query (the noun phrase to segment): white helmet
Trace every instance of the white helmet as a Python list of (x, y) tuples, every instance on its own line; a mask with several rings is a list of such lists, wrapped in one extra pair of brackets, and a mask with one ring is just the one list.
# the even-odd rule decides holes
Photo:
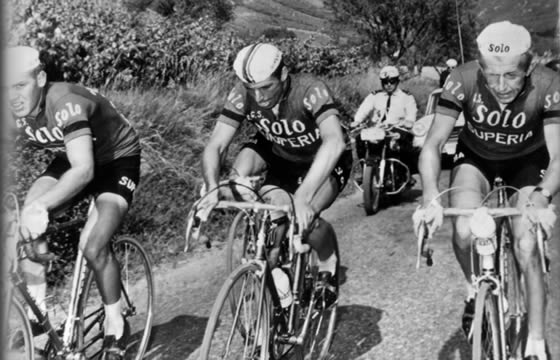
[(458, 64), (456, 60), (452, 58), (451, 58), (446, 61), (447, 68), (448, 67), (452, 69), (454, 69)]
[(282, 62), (282, 53), (275, 45), (264, 43), (257, 43), (243, 48), (237, 55), (233, 65), (236, 74), (244, 83), (257, 83), (265, 80), (271, 76), (278, 68)]
[(383, 80), (383, 79), (392, 78), (398, 78), (399, 76), (399, 71), (396, 67), (392, 66), (386, 66), (381, 69), (379, 77)]

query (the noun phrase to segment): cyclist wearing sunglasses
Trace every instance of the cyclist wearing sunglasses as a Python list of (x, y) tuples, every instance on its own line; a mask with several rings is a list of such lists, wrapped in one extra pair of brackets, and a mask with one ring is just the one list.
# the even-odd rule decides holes
[[(440, 226), (443, 214), (441, 206), (435, 197), (439, 194), (438, 179), (441, 167), (441, 150), (451, 133), (460, 111), (465, 114), (465, 125), (460, 133), (451, 176), (451, 186), (470, 190), (450, 192), (450, 207), (477, 208), (490, 190), (492, 178), (499, 174), (507, 184), (521, 190), (509, 200), (524, 210), (528, 217), (533, 208), (548, 208), (549, 214), (545, 231), (550, 234), (556, 216), (549, 205), (552, 198), (560, 189), (560, 76), (541, 65), (532, 65), (530, 34), (524, 27), (505, 21), (488, 25), (477, 38), (480, 59), (464, 64), (452, 71), (445, 83), (434, 121), (429, 131), (420, 156), (419, 166), (423, 187), (423, 205), (431, 233)], [(526, 360), (548, 360), (545, 340), (545, 293), (544, 282), (535, 239), (523, 217), (514, 221), (515, 254), (525, 280), (525, 293), (528, 299), (528, 337), (524, 355)], [(472, 237), (466, 217), (456, 217), (453, 228), (453, 248), (467, 281), (467, 297), (462, 323), (463, 331), (470, 336), (474, 309), (474, 290), (470, 282), (472, 270), (470, 260)]]
[[(382, 89), (369, 94), (363, 101), (356, 113), (350, 127), (355, 127), (369, 119), (373, 125), (380, 123), (388, 124), (411, 129), (416, 120), (417, 110), (417, 105), (414, 96), (399, 87), (400, 80), (399, 71), (395, 66), (384, 66), (379, 73)], [(401, 132), (401, 156), (405, 162), (413, 172), (416, 167), (415, 161), (406, 161), (407, 156), (412, 150), (412, 145), (413, 135), (408, 132)], [(356, 138), (356, 148), (359, 160), (365, 157), (366, 145), (358, 134)]]
[[(276, 205), (288, 205), (292, 202), (286, 191), (292, 194), (298, 224), (306, 230), (316, 215), (331, 205), (343, 188), (350, 172), (352, 160), (339, 119), (339, 112), (334, 103), (332, 93), (322, 81), (307, 75), (295, 76), (290, 74), (284, 63), (282, 52), (272, 44), (258, 43), (243, 48), (237, 55), (233, 67), (239, 80), (230, 93), (203, 154), (202, 161), (205, 188), (209, 189), (203, 205), (210, 209), (218, 200), (218, 192), (212, 190), (218, 187), (220, 162), (235, 134), (243, 122), (248, 122), (255, 126), (257, 131), (252, 140), (243, 146), (234, 163), (232, 171), (233, 175), (242, 177), (258, 175), (267, 170), (261, 193), (267, 194), (264, 199)], [(331, 225), (320, 219), (308, 237), (308, 241), (318, 254), (321, 288), (317, 289), (329, 304), (334, 302), (337, 296), (333, 281), (337, 264), (336, 247), (336, 235)], [(280, 242), (287, 232), (287, 219), (281, 214), (273, 214), (275, 225), (273, 239)], [(274, 186), (284, 190), (275, 189), (269, 192)]]

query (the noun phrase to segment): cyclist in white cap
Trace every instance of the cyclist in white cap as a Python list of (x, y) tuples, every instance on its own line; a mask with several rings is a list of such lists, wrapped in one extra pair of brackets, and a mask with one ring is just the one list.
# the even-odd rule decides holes
[[(490, 189), (493, 178), (499, 174), (508, 185), (521, 189), (521, 194), (512, 196), (512, 203), (527, 210), (528, 201), (538, 208), (549, 208), (550, 216), (547, 232), (551, 231), (556, 216), (549, 206), (553, 196), (560, 190), (560, 78), (551, 70), (541, 65), (532, 66), (530, 50), (531, 42), (530, 34), (524, 27), (505, 21), (488, 25), (477, 38), (479, 59), (458, 67), (449, 75), (437, 107), (436, 114), (420, 156), (419, 165), (423, 188), (423, 208), (432, 232), (441, 225), (442, 216), (440, 203), (437, 199), (441, 149), (451, 133), (459, 112), (465, 113), (465, 125), (460, 134), (451, 175), (451, 187), (467, 188), (471, 191), (454, 191), (450, 193), (450, 207), (477, 208)], [(513, 230), (516, 241), (516, 256), (525, 280), (528, 303), (528, 317), (529, 331), (525, 352), (526, 360), (548, 360), (545, 339), (545, 293), (541, 265), (538, 260), (535, 237), (523, 225), (523, 219), (515, 221)], [(463, 330), (470, 335), (474, 309), (472, 288), (470, 284), (471, 269), (470, 256), (472, 238), (466, 217), (458, 217), (454, 220), (453, 235), (453, 248), (467, 280), (468, 293), (463, 320)]]
[[(105, 317), (102, 359), (107, 360), (123, 359), (131, 327), (122, 316), (120, 303), (121, 287), (119, 266), (109, 247), (110, 239), (120, 226), (132, 200), (134, 190), (139, 180), (140, 158), (139, 137), (126, 118), (115, 109), (111, 102), (94, 90), (64, 82), (49, 82), (39, 58), (39, 52), (32, 47), (20, 46), (5, 49), (6, 66), (5, 79), (7, 83), (9, 106), (16, 125), (25, 141), (39, 147), (53, 149), (56, 156), (46, 169), (33, 183), (26, 196), (21, 216), (22, 231), (31, 238), (36, 238), (46, 230), (49, 213), (55, 212), (88, 194), (94, 195), (94, 207), (80, 235), (79, 245), (95, 275), (105, 308)], [(32, 294), (42, 310), (46, 312), (45, 299), (46, 288), (45, 269), (43, 265), (23, 259), (21, 266)], [(39, 327), (31, 326), (36, 336)]]
[(440, 77), (440, 87), (443, 88), (445, 81), (449, 75), (450, 73), (458, 64), (456, 60), (452, 58), (451, 58), (446, 61), (446, 69), (441, 72)]
[[(396, 125), (410, 130), (416, 121), (417, 111), (417, 105), (414, 96), (407, 91), (399, 88), (400, 78), (399, 70), (394, 66), (386, 66), (381, 69), (379, 76), (381, 83), (382, 89), (368, 94), (359, 107), (354, 116), (354, 121), (350, 123), (350, 127), (355, 127), (367, 120), (374, 124), (382, 123)], [(412, 145), (413, 135), (408, 132), (401, 132), (401, 157), (413, 172), (415, 172), (416, 164), (415, 156), (412, 155)], [(366, 146), (359, 135), (356, 138), (356, 147), (358, 158), (362, 158), (365, 156)], [(415, 182), (411, 177), (411, 186)]]
[[(267, 171), (262, 191), (273, 204), (291, 204), (284, 191), (276, 190), (269, 192), (270, 186), (277, 186), (293, 194), (296, 215), (299, 225), (307, 228), (314, 216), (330, 206), (347, 182), (351, 167), (352, 159), (339, 119), (339, 113), (330, 90), (323, 82), (309, 75), (292, 76), (284, 64), (282, 52), (273, 44), (257, 43), (244, 48), (238, 53), (233, 66), (239, 81), (231, 91), (203, 154), (202, 162), (205, 188), (209, 190), (207, 204), (215, 204), (219, 198), (217, 192), (210, 191), (218, 186), (220, 161), (241, 124), (246, 121), (254, 125), (257, 131), (252, 141), (244, 145), (234, 163), (232, 173), (236, 176), (252, 176)], [(336, 236), (330, 224), (321, 219), (308, 237), (311, 246), (318, 252), (321, 286), (318, 290), (329, 303), (335, 302), (337, 295), (331, 281), (336, 275)], [(274, 221), (277, 225), (273, 237), (280, 242), (287, 230), (286, 219), (276, 214)]]

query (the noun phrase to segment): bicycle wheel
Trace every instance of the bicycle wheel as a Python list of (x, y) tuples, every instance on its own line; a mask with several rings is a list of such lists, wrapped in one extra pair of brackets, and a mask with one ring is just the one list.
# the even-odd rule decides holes
[(229, 274), (246, 260), (254, 258), (256, 254), (256, 241), (257, 237), (256, 230), (259, 227), (252, 227), (249, 222), (250, 220), (246, 212), (240, 211), (235, 217), (229, 229), (228, 234), (226, 252), (226, 273)]
[(15, 360), (34, 360), (34, 349), (33, 338), (29, 321), (25, 309), (19, 300), (14, 297), (10, 303), (9, 306), (6, 330), (5, 349), (4, 355), (6, 359)]
[(375, 187), (378, 181), (377, 167), (367, 164), (364, 169), (363, 184), (363, 194), (364, 208), (367, 215), (372, 215), (376, 213), (379, 209), (380, 199), (381, 194), (379, 188)]
[(508, 356), (521, 358), (523, 354), (523, 342), (526, 337), (528, 332), (524, 292), (521, 286), (520, 270), (511, 248), (510, 235), (509, 226), (503, 221), (499, 229), (498, 235), (502, 244), (508, 244), (503, 249), (500, 260), (503, 265), (502, 276), (502, 285), (504, 296), (504, 310), (506, 338), (507, 352)]
[[(129, 322), (132, 334), (126, 352), (126, 359), (141, 360), (146, 350), (151, 332), (153, 316), (153, 303), (154, 291), (150, 260), (142, 246), (135, 239), (128, 237), (121, 237), (113, 245), (113, 252), (120, 266), (121, 288), (121, 303), (123, 317)], [(80, 300), (78, 312), (80, 314), (78, 344), (79, 348), (82, 348), (87, 359), (95, 359), (100, 356), (103, 337), (103, 325), (105, 317), (103, 306), (92, 271), (88, 271), (86, 284)]]
[[(267, 358), (269, 338), (271, 298), (268, 289), (264, 288), (265, 284), (263, 280), (261, 267), (251, 262), (240, 266), (229, 275), (221, 289), (214, 304), (205, 332), (200, 352), (200, 360), (228, 359), (245, 360), (263, 359)], [(235, 298), (236, 307), (235, 312), (230, 311), (231, 297)]]
[[(298, 324), (297, 328), (301, 330), (304, 324), (306, 317), (309, 316), (310, 322), (309, 327), (302, 346), (296, 349), (294, 358), (297, 360), (321, 360), (327, 358), (330, 347), (333, 340), (337, 314), (338, 301), (328, 307), (319, 306), (315, 301), (309, 302), (305, 300), (301, 302), (303, 306), (299, 308), (299, 314), (297, 317)], [(311, 252), (308, 256), (308, 262), (304, 276), (304, 278), (312, 278), (312, 282), (311, 289), (304, 289), (304, 293), (315, 288), (315, 284), (318, 276), (317, 265), (317, 258), (315, 253)], [(337, 266), (335, 280), (337, 294), (339, 290), (339, 273), (340, 275), (339, 263)], [(336, 253), (339, 259), (338, 250), (337, 248)]]
[(497, 298), (491, 293), (491, 284), (487, 282), (482, 282), (477, 293), (475, 303), (475, 312), (473, 324), (473, 360), (501, 360), (500, 340), (500, 336), (498, 315)]

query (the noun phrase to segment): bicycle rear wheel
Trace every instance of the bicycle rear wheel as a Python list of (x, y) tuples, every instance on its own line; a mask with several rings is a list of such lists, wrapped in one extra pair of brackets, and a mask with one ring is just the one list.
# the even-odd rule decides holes
[[(247, 263), (239, 267), (229, 275), (221, 289), (215, 302), (207, 324), (200, 352), (200, 360), (231, 359), (244, 359), (250, 360), (267, 358), (269, 339), (271, 299), (270, 294), (265, 287), (261, 266), (251, 263)], [(236, 305), (235, 311), (231, 311), (232, 297)]]
[[(309, 316), (310, 322), (309, 327), (302, 346), (296, 349), (294, 358), (297, 360), (319, 360), (327, 358), (334, 336), (334, 330), (336, 326), (336, 320), (338, 305), (338, 301), (328, 307), (323, 306), (314, 300), (310, 302), (305, 300), (301, 302), (302, 306), (299, 309), (299, 313), (296, 317), (298, 333), (304, 325), (306, 317)], [(311, 292), (315, 287), (318, 275), (317, 266), (317, 255), (312, 251), (308, 256), (308, 261), (304, 277), (313, 279), (311, 287)], [(339, 264), (337, 264), (335, 279), (336, 291), (339, 292), (339, 277), (340, 271)], [(338, 258), (340, 259), (337, 248), (336, 253)]]
[(33, 338), (29, 321), (25, 309), (19, 300), (14, 297), (10, 303), (9, 306), (7, 322), (4, 326), (6, 326), (6, 338), (4, 343), (5, 349), (4, 355), (6, 359), (15, 360), (34, 360), (34, 351)]
[[(132, 334), (126, 352), (126, 359), (141, 360), (146, 350), (151, 332), (153, 316), (153, 303), (154, 291), (150, 260), (142, 246), (135, 239), (128, 237), (121, 237), (113, 245), (113, 252), (120, 266), (121, 288), (121, 303), (123, 317), (129, 322)], [(88, 271), (84, 290), (81, 297), (78, 312), (80, 314), (78, 344), (79, 348), (82, 348), (87, 359), (96, 359), (101, 355), (103, 335), (103, 325), (105, 317), (104, 310), (99, 292), (92, 271)]]
[(256, 240), (257, 236), (256, 231), (257, 227), (252, 227), (249, 222), (250, 220), (246, 212), (240, 211), (235, 217), (229, 229), (226, 252), (226, 273), (229, 274), (246, 260), (255, 258), (256, 253)]
[(500, 337), (499, 322), (498, 315), (497, 298), (492, 293), (491, 288), (491, 284), (487, 282), (482, 282), (477, 293), (475, 303), (475, 314), (473, 324), (473, 345), (472, 350), (473, 360), (501, 360)]

